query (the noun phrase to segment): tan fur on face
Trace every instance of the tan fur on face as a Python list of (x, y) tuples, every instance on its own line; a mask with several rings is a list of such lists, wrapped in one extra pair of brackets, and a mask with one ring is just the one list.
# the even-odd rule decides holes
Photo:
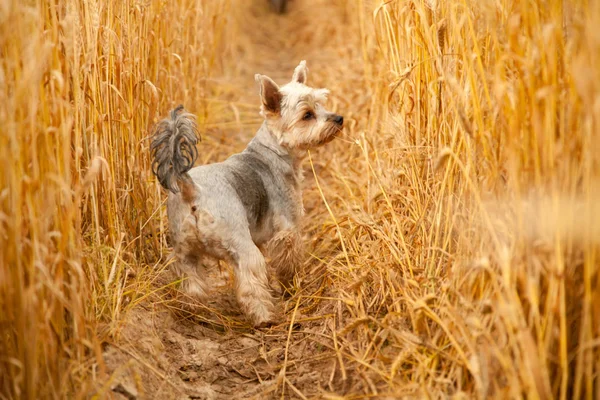
[[(342, 128), (330, 119), (334, 114), (327, 111), (324, 107), (329, 91), (325, 89), (314, 89), (297, 82), (290, 82), (278, 91), (282, 94), (281, 109), (280, 114), (267, 117), (267, 122), (270, 130), (276, 137), (280, 145), (290, 150), (306, 150), (316, 147), (331, 141)], [(306, 120), (304, 118), (307, 112), (314, 113), (314, 118)]]

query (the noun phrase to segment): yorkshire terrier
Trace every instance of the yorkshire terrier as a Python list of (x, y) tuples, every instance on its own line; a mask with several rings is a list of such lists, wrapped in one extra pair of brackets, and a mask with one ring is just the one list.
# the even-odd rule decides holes
[(301, 163), (309, 149), (323, 145), (334, 139), (343, 130), (343, 116), (327, 111), (324, 107), (329, 91), (325, 89), (315, 89), (306, 85), (308, 69), (304, 60), (295, 69), (291, 81), (280, 88), (269, 76), (257, 74), (255, 78), (260, 87), (261, 111), (265, 121), (244, 151), (221, 162), (196, 167), (198, 134), (194, 116), (179, 106), (156, 126), (151, 145), (153, 160), (152, 169), (162, 186), (168, 190), (167, 210), (171, 239), (176, 257), (175, 270), (184, 278), (182, 286), (187, 293), (201, 299), (208, 296), (207, 271), (207, 260), (223, 260), (234, 266), (236, 296), (243, 312), (257, 328), (274, 322), (274, 301), (264, 253), (270, 258), (269, 268), (275, 272), (275, 279), (284, 287), (290, 286), (301, 262), (302, 250), (300, 220), (304, 213), (301, 184), (303, 179)]

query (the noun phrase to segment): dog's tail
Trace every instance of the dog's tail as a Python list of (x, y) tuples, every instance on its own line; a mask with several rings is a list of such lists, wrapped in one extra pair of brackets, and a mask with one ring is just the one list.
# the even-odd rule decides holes
[(184, 196), (189, 195), (195, 186), (188, 172), (193, 167), (198, 155), (196, 145), (199, 139), (195, 118), (192, 114), (185, 112), (184, 107), (181, 105), (171, 111), (170, 116), (157, 124), (154, 131), (150, 148), (152, 156), (152, 170), (164, 188), (176, 194), (181, 190)]

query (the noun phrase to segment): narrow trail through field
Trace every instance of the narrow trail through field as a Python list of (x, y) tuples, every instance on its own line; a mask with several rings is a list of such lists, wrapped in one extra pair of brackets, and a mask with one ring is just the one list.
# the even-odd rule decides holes
[[(214, 302), (207, 307), (188, 301), (172, 289), (131, 311), (120, 333), (118, 343), (107, 347), (105, 355), (108, 370), (111, 375), (110, 390), (114, 398), (240, 399), (245, 398), (281, 398), (299, 398), (316, 394), (323, 388), (331, 390), (333, 354), (313, 339), (320, 334), (330, 333), (332, 328), (327, 319), (316, 319), (309, 325), (295, 325), (294, 335), (287, 335), (298, 294), (284, 300), (287, 312), (279, 326), (260, 332), (247, 327), (233, 299), (231, 272), (225, 268), (214, 280)], [(349, 138), (353, 135), (358, 124), (354, 116), (366, 112), (366, 105), (352, 98), (365, 98), (359, 83), (362, 74), (359, 33), (347, 23), (344, 9), (327, 0), (292, 0), (288, 15), (275, 15), (268, 10), (267, 0), (250, 2), (241, 0), (234, 11), (237, 35), (232, 39), (234, 57), (222, 60), (223, 75), (212, 80), (211, 92), (216, 92), (216, 98), (209, 98), (208, 114), (201, 129), (204, 139), (199, 148), (201, 154), (200, 163), (220, 161), (232, 153), (243, 149), (260, 123), (258, 97), (254, 73), (266, 74), (281, 85), (290, 80), (294, 68), (300, 60), (307, 60), (309, 69), (308, 85), (328, 88), (332, 91), (329, 107), (344, 114)], [(307, 212), (305, 227), (309, 248), (316, 245), (310, 241), (310, 228), (329, 217), (315, 185), (309, 165), (305, 165), (306, 175), (304, 201)], [(327, 183), (328, 152), (343, 152), (348, 143), (347, 138), (313, 153), (314, 164), (321, 183)], [(318, 254), (305, 264), (311, 266), (316, 258), (325, 259), (330, 254)], [(219, 324), (213, 321), (228, 318), (228, 323)], [(300, 282), (314, 280), (314, 276), (305, 277)], [(168, 278), (161, 278), (160, 284), (169, 284)], [(311, 314), (302, 316), (310, 321)]]

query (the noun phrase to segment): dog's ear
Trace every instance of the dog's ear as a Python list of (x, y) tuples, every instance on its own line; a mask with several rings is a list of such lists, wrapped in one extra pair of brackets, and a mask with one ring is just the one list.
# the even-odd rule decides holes
[(282, 96), (276, 83), (268, 77), (264, 75), (256, 74), (255, 79), (259, 85), (260, 89), (260, 95), (263, 107), (263, 111), (271, 113), (279, 113), (281, 108), (281, 104)]
[(306, 61), (302, 60), (298, 66), (296, 67), (292, 78), (292, 82), (296, 82), (298, 83), (305, 84), (307, 79), (308, 68), (306, 66)]

